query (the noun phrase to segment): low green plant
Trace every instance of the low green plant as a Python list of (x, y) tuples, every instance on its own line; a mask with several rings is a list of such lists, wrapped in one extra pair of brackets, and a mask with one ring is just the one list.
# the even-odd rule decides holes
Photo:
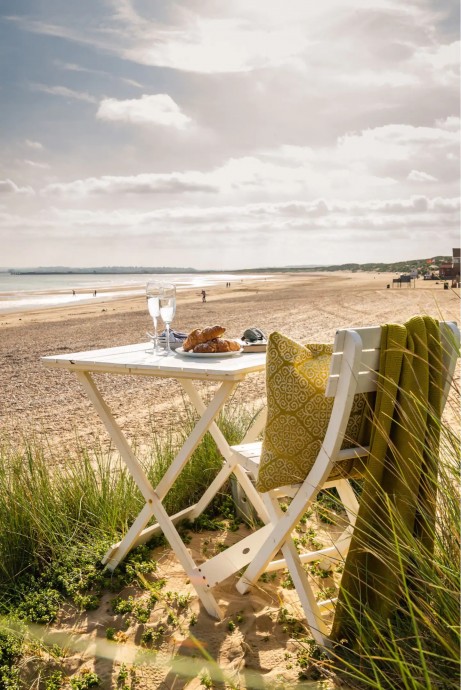
[(70, 685), (73, 690), (89, 690), (89, 688), (96, 687), (100, 685), (101, 680), (97, 674), (93, 672), (89, 671), (83, 671), (82, 673), (70, 679)]
[(21, 602), (17, 607), (16, 612), (19, 617), (34, 623), (45, 624), (52, 622), (56, 619), (60, 607), (63, 601), (62, 595), (57, 591), (49, 587), (42, 590), (33, 590), (24, 594)]
[(0, 690), (20, 690), (19, 677), (19, 669), (16, 664), (21, 658), (23, 651), (23, 637), (4, 631), (0, 630)]
[(111, 641), (115, 639), (116, 632), (115, 628), (111, 627), (107, 627), (105, 633), (106, 639), (111, 640)]
[(277, 621), (282, 627), (283, 632), (288, 633), (292, 637), (298, 637), (305, 634), (306, 630), (304, 625), (298, 618), (291, 614), (286, 607), (281, 607), (278, 612), (277, 617)]
[(280, 582), (280, 584), (283, 588), (288, 589), (294, 589), (294, 585), (291, 574), (287, 571), (284, 571), (283, 576)]
[(199, 678), (201, 685), (205, 688), (209, 689), (213, 687), (213, 682), (209, 673), (207, 672), (203, 672)]
[(64, 679), (64, 675), (62, 671), (55, 671), (49, 676), (45, 679), (45, 690), (59, 690), (63, 687)]
[(135, 604), (133, 597), (128, 597), (128, 599), (124, 599), (120, 596), (116, 596), (111, 602), (111, 607), (113, 612), (118, 615), (124, 615), (128, 613), (132, 613), (134, 608)]
[(125, 664), (122, 664), (120, 668), (119, 672), (117, 676), (117, 688), (121, 690), (129, 690), (129, 685), (125, 682), (128, 680), (129, 676), (129, 672)]

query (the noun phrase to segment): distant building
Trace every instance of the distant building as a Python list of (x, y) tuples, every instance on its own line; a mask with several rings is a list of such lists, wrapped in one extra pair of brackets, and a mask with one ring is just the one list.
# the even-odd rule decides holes
[(410, 276), (412, 275), (402, 274), (399, 278), (393, 279), (392, 283), (394, 287), (394, 284), (398, 285), (399, 288), (403, 284), (407, 284), (408, 288), (409, 286), (410, 288), (412, 279), (414, 279)]
[(453, 257), (451, 263), (445, 263), (440, 265), (439, 270), (439, 274), (441, 280), (450, 279), (455, 280), (459, 283), (460, 275), (460, 248), (453, 248)]
[(444, 263), (440, 265), (439, 270), (439, 275), (440, 279), (445, 279), (454, 277), (453, 274), (453, 267), (452, 263)]
[(459, 282), (460, 276), (460, 248), (453, 248), (453, 266), (455, 274), (455, 278), (456, 276)]

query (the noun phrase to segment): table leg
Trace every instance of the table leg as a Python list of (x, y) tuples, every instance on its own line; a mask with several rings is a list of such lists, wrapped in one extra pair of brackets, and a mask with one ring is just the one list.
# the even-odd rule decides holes
[[(238, 383), (230, 381), (223, 382), (208, 406), (200, 405), (201, 417), (157, 487), (155, 491), (104, 400), (89, 372), (76, 372), (78, 378), (104, 424), (109, 434), (147, 502), (120, 543), (112, 546), (105, 556), (103, 561), (112, 571), (134, 546), (148, 540), (156, 532), (163, 531), (186, 573), (189, 577), (206, 609), (212, 616), (221, 617), (220, 609), (213, 595), (202, 586), (195, 576), (195, 564), (175, 528), (173, 523), (193, 513), (194, 505), (170, 517), (165, 510), (161, 501), (172, 486), (198, 444), (208, 429), (213, 425), (213, 433), (218, 439), (219, 446), (228, 456), (230, 451), (225, 439), (213, 421)], [(159, 523), (151, 527), (143, 529), (154, 514)], [(199, 397), (192, 384), (184, 387), (191, 391), (196, 404)], [(215, 494), (225, 479), (220, 484), (216, 485)], [(227, 475), (233, 470), (229, 469)]]
[[(224, 459), (223, 467), (195, 506), (191, 517), (196, 518), (202, 513), (232, 473), (236, 474), (238, 480), (260, 517), (264, 522), (268, 521), (267, 511), (259, 495), (245, 471), (236, 463), (236, 459), (228, 443), (215, 421), (210, 424), (209, 431)], [(192, 381), (183, 379), (182, 384), (184, 389), (199, 415), (206, 415), (205, 405)], [(257, 437), (259, 431), (253, 429), (254, 424), (244, 438), (248, 441)], [(235, 383), (227, 396), (230, 396), (236, 385)], [(265, 422), (265, 415), (263, 410), (262, 427)], [(260, 412), (255, 422), (259, 422)]]
[(147, 502), (152, 501), (153, 495), (153, 488), (144, 471), (119, 427), (116, 422), (107, 404), (104, 400), (89, 372), (76, 371), (76, 375), (106, 428), (109, 434), (142, 494)]

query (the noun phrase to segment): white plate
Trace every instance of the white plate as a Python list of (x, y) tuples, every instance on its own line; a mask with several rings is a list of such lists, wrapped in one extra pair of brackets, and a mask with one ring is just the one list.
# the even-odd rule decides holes
[(238, 356), (242, 354), (242, 350), (236, 351), (209, 353), (196, 353), (192, 351), (185, 351), (181, 346), (174, 351), (178, 354), (186, 357), (203, 358), (225, 358), (234, 356)]

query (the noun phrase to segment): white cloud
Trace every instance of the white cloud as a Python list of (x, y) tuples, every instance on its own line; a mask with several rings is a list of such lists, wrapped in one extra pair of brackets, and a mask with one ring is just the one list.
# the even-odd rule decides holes
[(91, 103), (97, 103), (97, 99), (86, 92), (82, 92), (71, 89), (64, 86), (49, 86), (37, 83), (31, 85), (34, 90), (66, 98), (68, 98)]
[[(458, 239), (460, 198), (428, 197), (421, 195), (409, 198), (371, 199), (362, 202), (318, 199), (308, 203), (302, 200), (283, 203), (265, 203), (228, 206), (179, 206), (145, 211), (122, 207), (112, 210), (91, 210), (87, 207), (42, 209), (25, 220), (21, 214), (0, 213), (0, 225), (3, 237), (11, 237), (38, 248), (44, 234), (64, 263), (69, 264), (69, 246), (77, 252), (70, 265), (79, 265), (78, 246), (83, 244), (92, 250), (92, 265), (108, 263), (108, 246), (115, 263), (128, 264), (127, 246), (131, 247), (129, 263), (147, 265), (155, 247), (155, 264), (168, 263), (172, 246), (179, 248), (186, 246), (187, 264), (202, 268), (226, 269), (242, 267), (307, 263), (339, 263), (356, 260), (394, 260), (392, 254), (398, 248), (413, 247), (408, 256), (431, 255), (436, 232), (439, 247), (450, 247)], [(333, 244), (337, 253), (331, 253)]]
[(20, 194), (31, 195), (35, 194), (34, 190), (30, 187), (21, 187), (16, 184), (10, 179), (0, 180), (0, 194)]
[(365, 200), (379, 189), (383, 196), (392, 194), (396, 185), (405, 181), (436, 183), (442, 179), (453, 184), (457, 183), (458, 173), (454, 165), (458, 149), (458, 134), (451, 122), (449, 127), (417, 127), (401, 124), (385, 125), (339, 136), (334, 146), (312, 147), (286, 146), (256, 151), (251, 155), (230, 158), (220, 165), (203, 170), (190, 170), (123, 176), (107, 176), (84, 178), (70, 182), (55, 182), (42, 189), (43, 196), (58, 195), (62, 197), (103, 195), (117, 197), (121, 195), (168, 195), (182, 193), (225, 194), (225, 201), (275, 198), (280, 200), (298, 198), (303, 195), (310, 199), (320, 196), (327, 198), (341, 196), (345, 199)]
[(27, 166), (34, 168), (41, 169), (49, 169), (50, 166), (48, 164), (25, 159), (24, 162)]
[(341, 155), (345, 156), (348, 160), (360, 158), (374, 158), (398, 160), (406, 160), (412, 156), (416, 150), (420, 151), (428, 146), (439, 149), (445, 147), (457, 147), (459, 140), (458, 133), (435, 127), (417, 127), (407, 124), (389, 124), (384, 126), (365, 130), (359, 133), (347, 134), (339, 139), (338, 146)]
[(388, 177), (380, 177), (369, 174), (364, 170), (353, 171), (346, 168), (329, 169), (328, 171), (316, 171), (314, 162), (296, 166), (282, 165), (249, 156), (238, 159), (230, 159), (223, 165), (205, 172), (194, 170), (164, 174), (151, 173), (129, 176), (102, 176), (98, 178), (88, 178), (65, 183), (53, 183), (46, 186), (41, 192), (43, 196), (80, 197), (100, 195), (112, 196), (117, 199), (120, 195), (167, 195), (183, 193), (218, 193), (225, 194), (231, 198), (240, 195), (250, 197), (255, 196), (291, 196), (308, 191), (310, 195), (316, 194), (321, 189), (328, 192), (339, 191), (347, 196), (361, 188), (364, 192), (377, 187), (388, 187), (396, 184), (396, 180)]
[(104, 99), (100, 104), (97, 114), (97, 118), (105, 120), (128, 122), (138, 124), (145, 124), (160, 125), (180, 129), (184, 129), (192, 120), (182, 113), (179, 107), (171, 97), (167, 94), (161, 94), (149, 95), (143, 94), (140, 99), (118, 100), (111, 98)]
[(142, 84), (133, 79), (126, 78), (112, 75), (110, 72), (98, 69), (92, 69), (73, 63), (63, 62), (59, 60), (55, 60), (54, 63), (60, 68), (66, 71), (89, 74), (94, 75), (101, 76), (107, 79), (108, 78), (114, 81), (119, 81), (123, 83), (126, 83), (137, 88), (143, 88)]
[(411, 170), (408, 176), (408, 180), (419, 182), (433, 182), (437, 181), (437, 178), (429, 174), (422, 171), (415, 170)]
[(41, 190), (41, 194), (45, 196), (83, 197), (97, 195), (112, 195), (116, 197), (122, 194), (130, 195), (135, 194), (139, 195), (154, 194), (175, 194), (187, 192), (215, 192), (219, 189), (210, 177), (196, 171), (190, 171), (186, 173), (156, 174), (143, 174), (131, 176), (103, 176), (99, 178), (89, 178), (66, 183), (52, 183)]
[(461, 122), (460, 118), (456, 116), (450, 116), (446, 118), (436, 120), (436, 126), (441, 129), (445, 129), (450, 131), (459, 133)]
[(386, 70), (380, 71), (363, 69), (359, 69), (351, 73), (345, 74), (342, 78), (342, 82), (361, 88), (368, 86), (374, 89), (385, 86), (396, 87), (407, 87), (414, 86), (420, 83), (420, 77), (416, 74), (408, 72)]
[(26, 139), (25, 142), (26, 146), (35, 150), (43, 150), (43, 145), (39, 142)]
[(383, 229), (387, 228), (421, 226), (440, 223), (444, 226), (453, 226), (459, 221), (460, 201), (459, 197), (447, 198), (420, 195), (407, 198), (382, 199), (371, 199), (362, 202), (352, 201), (316, 199), (310, 202), (295, 200), (288, 202), (203, 207), (193, 206), (170, 207), (146, 211), (122, 207), (115, 210), (91, 210), (87, 208), (54, 208), (38, 213), (31, 222), (35, 227), (54, 226), (60, 230), (64, 227), (98, 227), (105, 235), (110, 227), (151, 228), (157, 225), (159, 229), (166, 226), (200, 228), (220, 234), (227, 234), (229, 229), (236, 230), (266, 224), (272, 234), (278, 232), (282, 227), (301, 228), (319, 228), (328, 226), (343, 227), (368, 226)]
[(126, 56), (143, 64), (162, 66), (189, 71), (208, 73), (244, 72), (292, 62), (296, 64), (298, 57), (307, 47), (308, 43), (305, 32), (301, 27), (295, 25), (264, 28), (231, 18), (206, 18), (191, 14), (190, 22), (179, 31), (175, 29), (155, 30), (156, 41), (147, 32), (139, 43), (126, 51)]

